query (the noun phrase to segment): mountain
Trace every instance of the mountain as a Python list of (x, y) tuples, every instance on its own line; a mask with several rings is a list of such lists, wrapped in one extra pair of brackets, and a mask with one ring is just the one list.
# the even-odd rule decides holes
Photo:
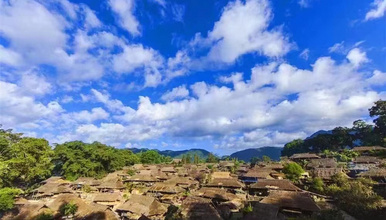
[[(208, 156), (210, 152), (206, 150), (202, 149), (193, 149), (176, 151), (170, 150), (166, 150), (162, 151), (154, 149), (156, 151), (162, 155), (165, 156), (169, 156), (173, 158), (182, 158), (183, 155), (190, 154), (192, 157), (195, 153), (196, 154), (202, 159), (206, 159)], [(144, 148), (131, 148), (128, 150), (130, 150), (134, 153), (138, 153), (142, 151), (146, 151), (150, 149)]]
[(281, 153), (282, 149), (281, 147), (263, 147), (259, 148), (253, 148), (247, 149), (240, 151), (234, 153), (229, 156), (232, 158), (236, 158), (240, 160), (244, 160), (245, 162), (249, 162), (252, 157), (257, 157), (261, 159), (263, 155), (269, 156), (272, 160), (280, 160)]
[(332, 130), (327, 130), (329, 131), (324, 130), (320, 130), (314, 133), (310, 136), (305, 139), (305, 140), (314, 138), (315, 137), (319, 135), (326, 134), (332, 134)]

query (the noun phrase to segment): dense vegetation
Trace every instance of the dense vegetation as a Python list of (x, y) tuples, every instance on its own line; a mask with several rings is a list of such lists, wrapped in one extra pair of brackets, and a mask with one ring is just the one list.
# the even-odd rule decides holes
[(351, 148), (356, 145), (371, 146), (377, 145), (382, 146), (386, 146), (386, 101), (378, 100), (372, 108), (369, 109), (370, 117), (374, 117), (373, 121), (375, 125), (371, 125), (362, 120), (357, 120), (353, 122), (353, 126), (351, 128), (343, 127), (336, 127), (330, 132), (325, 132), (321, 134), (311, 136), (311, 137), (304, 140), (300, 139), (293, 140), (285, 145), (282, 152), (282, 156), (290, 156), (296, 153), (313, 152), (320, 153), (326, 150), (333, 151), (338, 151), (347, 148)]

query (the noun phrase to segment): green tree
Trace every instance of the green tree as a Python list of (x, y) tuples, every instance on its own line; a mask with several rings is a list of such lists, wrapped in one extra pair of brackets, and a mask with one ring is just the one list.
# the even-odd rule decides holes
[(296, 153), (306, 152), (305, 151), (307, 150), (302, 139), (296, 139), (286, 144), (285, 145), (281, 153), (283, 157), (284, 156), (290, 156)]
[(261, 159), (257, 157), (253, 157), (250, 159), (250, 163), (253, 164), (257, 164), (260, 160)]
[(313, 179), (312, 182), (311, 186), (312, 188), (313, 189), (319, 192), (323, 192), (324, 190), (324, 183), (322, 179), (318, 177), (317, 177)]
[(302, 167), (298, 164), (294, 162), (290, 162), (290, 163), (284, 165), (283, 169), (283, 173), (287, 176), (285, 177), (289, 179), (292, 181), (298, 181), (304, 171)]
[(64, 216), (71, 217), (69, 216), (74, 216), (78, 209), (78, 207), (75, 203), (71, 202), (66, 204), (65, 204), (60, 207), (60, 213)]
[(206, 161), (208, 163), (217, 163), (218, 162), (218, 158), (214, 155), (211, 153), (210, 154), (209, 152), (208, 157)]
[(14, 206), (14, 200), (15, 196), (16, 196), (23, 192), (19, 189), (15, 188), (9, 188), (8, 187), (0, 189), (0, 212), (8, 210), (13, 208)]
[(375, 123), (375, 132), (380, 135), (382, 141), (384, 145), (386, 142), (385, 137), (386, 139), (386, 101), (380, 100), (374, 103), (375, 105), (369, 109), (370, 117), (374, 117), (376, 118), (372, 121)]
[(198, 155), (196, 154), (194, 154), (194, 164), (198, 164), (200, 160)]
[(51, 159), (53, 155), (53, 151), (46, 140), (42, 139), (27, 137), (21, 137), (21, 134), (13, 134), (11, 130), (0, 130), (0, 187), (12, 187), (14, 186), (22, 188), (29, 187), (45, 179), (50, 176), (53, 166)]
[(271, 162), (271, 158), (269, 156), (263, 155), (262, 158), (263, 162), (267, 163), (270, 162)]

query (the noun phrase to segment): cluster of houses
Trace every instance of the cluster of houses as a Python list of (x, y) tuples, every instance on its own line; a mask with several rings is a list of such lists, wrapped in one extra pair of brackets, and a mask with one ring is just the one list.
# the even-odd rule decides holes
[[(52, 177), (42, 182), (40, 186), (29, 194), (17, 199), (15, 203), (19, 210), (11, 219), (32, 219), (42, 213), (49, 212), (56, 216), (60, 211), (62, 206), (71, 202), (76, 204), (78, 208), (74, 218), (79, 219), (185, 219), (283, 219), (305, 215), (310, 215), (321, 210), (320, 206), (316, 201), (328, 198), (304, 190), (287, 180), (282, 172), (284, 164), (277, 162), (261, 163), (254, 166), (243, 164), (237, 166), (231, 161), (221, 161), (217, 163), (193, 164), (182, 164), (176, 159), (172, 164), (152, 165), (137, 164), (109, 174), (104, 178), (99, 180), (88, 177), (82, 177), (73, 182), (65, 180), (60, 177)], [(315, 154), (296, 154), (287, 159), (293, 161), (307, 161), (307, 172), (303, 173), (304, 178), (313, 177), (319, 177), (328, 182), (334, 174), (341, 173), (353, 178), (360, 177), (368, 177), (382, 184), (386, 184), (386, 169), (379, 166), (382, 160), (366, 155), (366, 148), (358, 148), (362, 155), (344, 167), (332, 158), (321, 158)]]

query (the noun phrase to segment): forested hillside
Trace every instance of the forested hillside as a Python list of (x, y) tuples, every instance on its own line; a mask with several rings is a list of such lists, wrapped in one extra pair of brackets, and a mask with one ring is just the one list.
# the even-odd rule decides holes
[(236, 158), (239, 160), (247, 161), (248, 162), (253, 158), (258, 158), (262, 159), (263, 156), (267, 156), (274, 160), (280, 160), (280, 157), (282, 149), (281, 147), (263, 147), (259, 148), (252, 148), (239, 151), (236, 152), (230, 155), (231, 158)]
[(355, 120), (352, 127), (337, 127), (330, 131), (324, 131), (316, 133), (310, 137), (303, 140), (299, 139), (294, 140), (286, 144), (283, 149), (282, 154), (284, 156), (290, 156), (296, 153), (311, 152), (319, 153), (327, 150), (332, 151), (336, 151), (348, 148), (349, 149), (357, 145), (368, 146), (372, 146), (377, 145), (382, 146), (386, 146), (386, 101), (378, 100), (372, 108), (369, 109), (369, 116), (373, 118), (374, 125), (366, 123), (364, 120)]

